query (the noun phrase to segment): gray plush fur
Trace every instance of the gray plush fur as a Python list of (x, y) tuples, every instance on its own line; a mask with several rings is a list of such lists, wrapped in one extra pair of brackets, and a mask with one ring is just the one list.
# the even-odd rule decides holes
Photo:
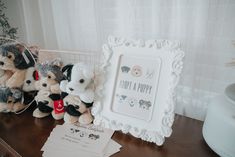
[(7, 103), (9, 97), (12, 97), (14, 101), (14, 103), (16, 102), (20, 102), (22, 98), (23, 95), (21, 90), (16, 88), (15, 89), (11, 89), (6, 87), (1, 87), (0, 90), (0, 102), (5, 103)]
[(10, 88), (5, 87), (1, 87), (0, 90), (0, 102), (6, 103), (8, 100), (9, 95), (11, 95), (11, 93)]
[[(13, 61), (16, 68), (19, 69), (28, 69), (26, 68), (30, 67), (34, 66), (35, 63), (33, 58), (30, 54), (28, 50), (24, 49), (22, 50), (25, 52), (21, 52), (20, 48), (17, 46), (20, 44), (14, 43), (7, 43), (9, 44), (5, 44), (1, 46), (0, 47), (0, 55), (4, 56), (8, 56), (8, 52), (12, 52), (13, 53), (15, 57), (14, 61)], [(22, 53), (26, 53), (25, 54), (29, 60), (29, 61), (28, 65), (24, 58), (22, 54)], [(38, 58), (34, 55), (33, 55), (35, 59)], [(22, 45), (21, 46), (22, 48)]]
[(50, 72), (52, 72), (55, 76), (56, 78), (54, 79), (58, 82), (59, 82), (64, 79), (64, 74), (62, 72), (60, 67), (59, 66), (48, 63), (43, 63), (45, 64), (38, 64), (38, 66), (37, 66), (40, 73), (40, 75), (41, 73), (43, 77), (47, 77), (47, 73)]

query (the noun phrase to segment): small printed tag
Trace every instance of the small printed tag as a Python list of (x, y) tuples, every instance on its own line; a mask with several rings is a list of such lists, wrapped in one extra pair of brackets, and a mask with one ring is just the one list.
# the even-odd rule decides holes
[(54, 103), (54, 108), (55, 114), (57, 114), (65, 112), (64, 107), (63, 100), (61, 99), (59, 100), (55, 100)]
[(22, 55), (27, 64), (31, 63), (30, 62), (28, 58), (25, 53), (24, 51), (22, 54)]

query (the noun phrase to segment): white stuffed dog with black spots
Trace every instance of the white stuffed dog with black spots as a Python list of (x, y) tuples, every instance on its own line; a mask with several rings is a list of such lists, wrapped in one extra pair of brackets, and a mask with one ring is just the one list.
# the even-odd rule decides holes
[(90, 109), (92, 107), (94, 100), (94, 96), (93, 81), (94, 75), (93, 71), (89, 66), (84, 63), (76, 63), (78, 64), (70, 65), (66, 65), (62, 70), (62, 71), (67, 72), (67, 80), (65, 80), (61, 81), (60, 85), (60, 89), (68, 94), (63, 100), (64, 101), (65, 109), (66, 112), (64, 116), (64, 121), (68, 123), (73, 123), (78, 122), (82, 124), (90, 124), (93, 120)]

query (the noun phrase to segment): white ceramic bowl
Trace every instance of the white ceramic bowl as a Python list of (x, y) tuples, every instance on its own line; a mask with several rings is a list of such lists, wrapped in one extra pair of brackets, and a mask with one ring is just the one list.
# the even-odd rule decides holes
[(212, 101), (211, 102), (208, 108), (208, 109), (205, 121), (203, 127), (203, 136), (208, 145), (218, 154), (223, 157), (235, 157), (235, 84), (230, 84), (225, 90), (225, 94), (217, 97)]

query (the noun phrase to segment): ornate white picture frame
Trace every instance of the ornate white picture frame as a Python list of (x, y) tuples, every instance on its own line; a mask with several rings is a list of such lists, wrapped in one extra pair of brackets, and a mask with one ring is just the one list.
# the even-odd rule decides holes
[(109, 37), (108, 43), (103, 46), (104, 61), (101, 67), (99, 75), (99, 85), (96, 89), (96, 93), (97, 97), (92, 112), (95, 118), (94, 124), (109, 128), (116, 130), (121, 130), (125, 133), (130, 133), (134, 136), (150, 142), (154, 142), (158, 145), (162, 145), (165, 138), (170, 136), (172, 132), (172, 126), (174, 119), (175, 88), (179, 80), (179, 76), (182, 71), (184, 52), (180, 50), (178, 43), (164, 40), (151, 40), (147, 41), (137, 40), (130, 40), (122, 38), (113, 37)]

